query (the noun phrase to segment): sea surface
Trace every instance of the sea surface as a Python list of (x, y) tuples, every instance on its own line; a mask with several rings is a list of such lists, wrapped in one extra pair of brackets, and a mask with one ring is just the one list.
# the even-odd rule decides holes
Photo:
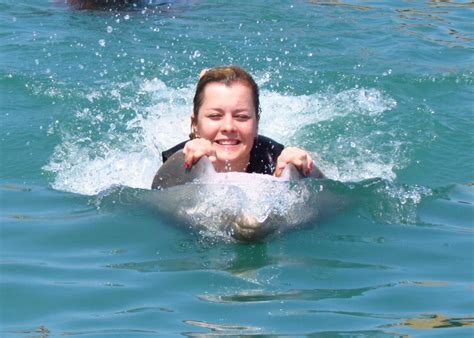
[[(0, 0), (0, 337), (47, 337), (70, 336), (101, 337), (175, 336), (342, 337), (474, 337), (474, 4), (469, 1), (144, 1), (120, 10), (79, 10), (60, 1)], [(329, 179), (304, 181), (303, 186), (316, 194), (322, 190), (337, 196), (333, 214), (258, 242), (242, 243), (215, 232), (197, 231), (144, 202), (164, 150), (187, 138), (195, 84), (202, 68), (235, 63), (252, 72), (261, 89), (262, 114), (259, 132), (283, 143), (307, 148)], [(280, 191), (270, 192), (257, 185), (255, 191), (267, 197), (253, 205), (261, 209), (293, 197)], [(300, 217), (320, 206), (309, 202), (299, 212)]]

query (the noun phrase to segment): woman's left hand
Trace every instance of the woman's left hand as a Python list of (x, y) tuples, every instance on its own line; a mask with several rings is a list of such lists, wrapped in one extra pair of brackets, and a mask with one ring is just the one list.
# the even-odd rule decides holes
[(314, 165), (313, 161), (311, 157), (308, 152), (300, 148), (294, 147), (289, 147), (284, 149), (278, 158), (274, 176), (280, 177), (285, 167), (290, 163), (294, 165), (302, 174), (306, 176), (310, 175), (313, 169)]

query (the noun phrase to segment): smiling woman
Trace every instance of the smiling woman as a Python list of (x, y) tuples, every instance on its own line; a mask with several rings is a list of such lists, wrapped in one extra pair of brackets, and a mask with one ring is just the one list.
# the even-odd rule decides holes
[(192, 116), (192, 129), (196, 139), (187, 143), (184, 151), (186, 155), (186, 164), (191, 165), (200, 154), (202, 150), (214, 161), (214, 165), (217, 171), (245, 171), (250, 158), (250, 153), (254, 140), (257, 136), (258, 124), (257, 114), (251, 99), (251, 89), (246, 85), (238, 82), (229, 86), (214, 82), (206, 85), (203, 103), (197, 115)]
[[(293, 164), (303, 175), (310, 175), (313, 171), (314, 164), (309, 153), (302, 149), (294, 147), (287, 148), (273, 140), (258, 134), (258, 124), (260, 116), (259, 89), (252, 77), (242, 68), (235, 66), (226, 66), (203, 70), (201, 74), (193, 101), (194, 105), (191, 121), (191, 129), (190, 140), (181, 143), (163, 153), (163, 164), (171, 156), (182, 148), (185, 155), (183, 166), (187, 168), (192, 167), (202, 156), (208, 156), (217, 172), (241, 172), (265, 174), (280, 176), (283, 170), (288, 164)], [(317, 177), (324, 177), (318, 169), (314, 169)], [(152, 188), (158, 188), (155, 179)]]

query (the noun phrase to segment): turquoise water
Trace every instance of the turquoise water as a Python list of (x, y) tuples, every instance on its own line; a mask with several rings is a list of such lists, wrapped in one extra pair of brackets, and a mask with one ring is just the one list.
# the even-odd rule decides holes
[[(474, 56), (473, 5), (467, 1), (445, 2), (413, 2), (231, 1), (180, 1), (127, 11), (76, 11), (59, 2), (0, 0), (1, 235), (0, 332), (4, 337), (91, 336), (191, 336), (224, 335), (348, 337), (473, 337), (474, 160), (473, 75)], [(311, 192), (329, 191), (350, 204), (329, 216), (260, 243), (241, 244), (219, 235), (193, 231), (142, 201), (161, 162), (160, 152), (187, 137), (194, 86), (201, 68), (230, 63), (243, 66), (253, 73), (261, 88), (262, 114), (260, 132), (285, 144), (306, 147), (330, 179), (303, 183)]]

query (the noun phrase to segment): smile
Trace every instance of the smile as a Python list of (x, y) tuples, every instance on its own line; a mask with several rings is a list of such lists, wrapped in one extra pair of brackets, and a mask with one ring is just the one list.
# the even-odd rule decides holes
[(237, 145), (241, 143), (241, 141), (233, 139), (228, 139), (230, 140), (217, 140), (214, 142), (220, 145), (227, 146)]

